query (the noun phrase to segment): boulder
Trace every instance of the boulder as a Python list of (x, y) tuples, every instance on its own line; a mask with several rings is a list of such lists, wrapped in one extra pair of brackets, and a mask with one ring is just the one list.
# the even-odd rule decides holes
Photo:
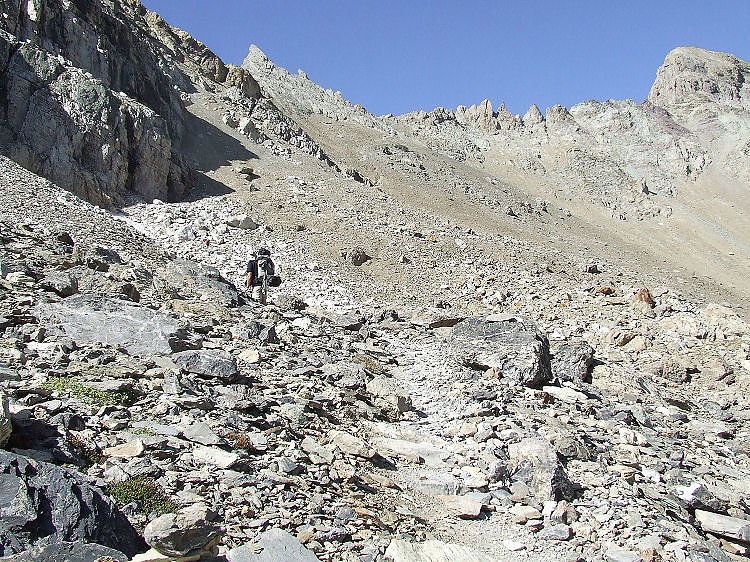
[(194, 298), (203, 299), (221, 306), (237, 306), (241, 299), (235, 286), (224, 278), (216, 268), (187, 260), (175, 260), (169, 262), (164, 270), (160, 274), (168, 287), (170, 293), (179, 298)]
[[(249, 216), (245, 214), (237, 215), (231, 217), (226, 220), (226, 224), (231, 227), (246, 230), (252, 230), (257, 229), (259, 225)], [(252, 174), (252, 169), (250, 169), (250, 174)]]
[(239, 375), (237, 364), (235, 358), (225, 350), (211, 349), (205, 350), (189, 350), (174, 355), (174, 362), (181, 368), (187, 372), (195, 374), (208, 379), (216, 379), (222, 382), (231, 382), (237, 379)]
[(177, 514), (172, 513), (163, 515), (150, 522), (144, 530), (144, 537), (147, 543), (160, 553), (168, 556), (179, 557), (201, 552), (208, 549), (221, 534), (221, 526), (215, 521), (217, 514), (208, 508), (205, 503), (197, 503), (181, 509)]
[(746, 544), (750, 544), (750, 521), (748, 520), (718, 514), (703, 510), (697, 509), (695, 512), (695, 518), (701, 524), (701, 528), (705, 531), (725, 537), (740, 541)]
[(541, 503), (552, 500), (572, 499), (574, 488), (558, 458), (556, 451), (549, 442), (541, 438), (527, 438), (517, 443), (513, 443), (508, 446), (509, 464), (513, 481), (525, 483), (534, 497)]
[(565, 343), (558, 348), (551, 360), (552, 372), (555, 378), (562, 382), (587, 383), (591, 382), (591, 374), (594, 364), (594, 349), (586, 342), (582, 341), (574, 343)]
[(57, 303), (42, 303), (36, 307), (35, 314), (40, 324), (63, 333), (75, 341), (92, 343), (97, 342), (108, 345), (122, 347), (130, 354), (144, 356), (155, 354), (168, 354), (174, 351), (196, 346), (201, 344), (179, 321), (165, 314), (137, 304), (98, 295), (75, 295)]
[(316, 555), (306, 548), (291, 534), (281, 529), (273, 528), (262, 533), (256, 543), (248, 544), (232, 549), (226, 555), (227, 562), (320, 562)]
[(62, 297), (72, 296), (78, 292), (78, 281), (76, 277), (67, 272), (54, 272), (41, 280), (39, 284), (41, 288), (55, 293)]
[(461, 321), (453, 328), (449, 338), (449, 343), (457, 359), (466, 366), (483, 370), (493, 369), (503, 378), (514, 384), (537, 388), (549, 382), (552, 378), (548, 339), (531, 323), (516, 317), (503, 316), (494, 321), (474, 317)]
[(5, 451), (0, 452), (0, 555), (8, 555), (21, 553), (33, 547), (40, 547), (67, 541), (78, 543), (92, 542), (109, 547), (131, 556), (144, 549), (145, 545), (137, 532), (109, 498), (80, 473), (43, 462), (39, 462)]

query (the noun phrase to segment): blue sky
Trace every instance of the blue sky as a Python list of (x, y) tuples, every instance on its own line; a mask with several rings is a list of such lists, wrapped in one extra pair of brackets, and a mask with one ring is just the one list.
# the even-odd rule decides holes
[(569, 106), (581, 101), (631, 98), (640, 103), (646, 98), (658, 68), (672, 47), (690, 45), (731, 53), (750, 61), (750, 0), (706, 0), (528, 1), (495, 2), (476, 0), (455, 1), (335, 0), (143, 0), (144, 5), (207, 44), (226, 62), (240, 64), (252, 42), (259, 46), (275, 63), (293, 72), (303, 69), (311, 79), (325, 87), (341, 91), (344, 97), (378, 114), (467, 105), (489, 98), (496, 108), (503, 100), (512, 112), (523, 114), (533, 102), (544, 108), (558, 103)]

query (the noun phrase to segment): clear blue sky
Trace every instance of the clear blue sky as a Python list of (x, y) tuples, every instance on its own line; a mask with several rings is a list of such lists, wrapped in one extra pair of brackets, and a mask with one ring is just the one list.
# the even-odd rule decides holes
[(517, 1), (371, 0), (143, 0), (144, 5), (207, 44), (226, 62), (240, 64), (252, 42), (259, 46), (275, 63), (293, 72), (303, 68), (311, 79), (324, 87), (342, 91), (343, 96), (377, 114), (468, 105), (489, 98), (496, 108), (503, 100), (512, 112), (523, 114), (533, 102), (544, 108), (558, 103), (569, 106), (581, 101), (631, 98), (640, 103), (646, 98), (658, 67), (672, 47), (690, 45), (731, 53), (750, 61), (750, 0), (597, 0)]

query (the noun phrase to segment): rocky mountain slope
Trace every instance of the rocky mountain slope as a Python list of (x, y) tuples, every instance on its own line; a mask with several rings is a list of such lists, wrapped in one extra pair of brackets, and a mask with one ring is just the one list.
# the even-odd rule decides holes
[[(725, 54), (681, 47), (668, 55), (647, 101), (588, 102), (515, 116), (490, 104), (399, 116), (375, 116), (306, 78), (277, 67), (254, 46), (241, 67), (226, 64), (201, 43), (131, 0), (3, 3), (0, 168), (0, 560), (176, 560), (466, 560), (733, 560), (748, 557), (750, 542), (750, 328), (747, 321), (747, 63)], [(264, 307), (241, 290), (247, 257), (261, 245), (270, 248), (285, 281)]]

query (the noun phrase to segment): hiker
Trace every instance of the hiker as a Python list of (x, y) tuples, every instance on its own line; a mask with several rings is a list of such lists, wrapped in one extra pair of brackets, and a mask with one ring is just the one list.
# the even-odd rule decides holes
[(265, 248), (260, 248), (257, 253), (253, 255), (246, 268), (247, 276), (245, 282), (246, 287), (252, 289), (251, 298), (265, 305), (267, 300), (267, 291), (269, 286), (276, 287), (280, 285), (281, 281), (280, 277), (275, 274), (275, 266), (270, 257), (270, 251)]

